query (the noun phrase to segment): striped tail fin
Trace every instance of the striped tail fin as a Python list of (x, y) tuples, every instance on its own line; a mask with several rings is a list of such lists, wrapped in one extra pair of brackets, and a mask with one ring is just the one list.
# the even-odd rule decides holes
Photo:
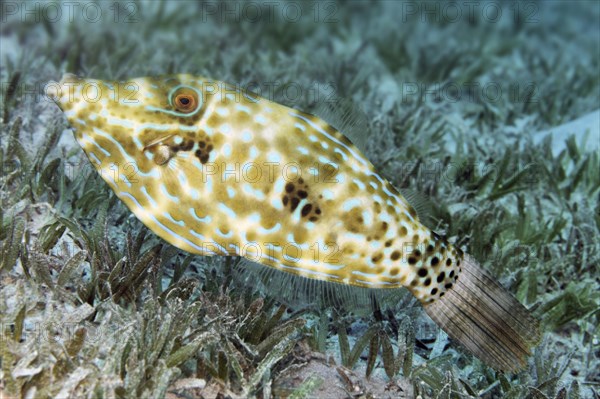
[(504, 288), (500, 285), (471, 258), (465, 255), (460, 276), (453, 287), (442, 297), (424, 307), (429, 316), (452, 338), (459, 342), (490, 366), (501, 371), (515, 371), (524, 367), (531, 348), (540, 342), (541, 334), (538, 320)]

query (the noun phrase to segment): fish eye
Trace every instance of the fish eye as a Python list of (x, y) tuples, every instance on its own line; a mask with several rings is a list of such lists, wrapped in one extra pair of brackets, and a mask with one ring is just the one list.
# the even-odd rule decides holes
[(195, 111), (197, 107), (198, 103), (197, 93), (193, 90), (184, 88), (182, 88), (173, 93), (173, 105), (178, 112), (189, 113)]

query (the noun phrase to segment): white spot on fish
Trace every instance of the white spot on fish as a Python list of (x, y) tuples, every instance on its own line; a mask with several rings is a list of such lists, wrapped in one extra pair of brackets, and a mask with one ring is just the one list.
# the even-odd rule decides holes
[(86, 134), (84, 133), (81, 138), (80, 141), (81, 146), (85, 148), (87, 146), (90, 144), (96, 147), (103, 153), (107, 156), (111, 156), (111, 153), (98, 144), (96, 141)]
[(334, 198), (334, 194), (332, 190), (326, 189), (324, 190), (323, 190), (321, 194), (325, 200), (333, 200)]
[(225, 214), (229, 217), (233, 219), (237, 218), (237, 215), (233, 210), (222, 203), (219, 203), (218, 206), (219, 210)]
[(253, 138), (253, 133), (250, 131), (246, 129), (243, 129), (241, 137), (242, 137), (242, 141), (247, 142), (251, 142)]
[(346, 212), (347, 212), (356, 207), (358, 207), (362, 206), (362, 202), (357, 198), (353, 198), (346, 200), (342, 205), (342, 210)]
[(222, 154), (226, 157), (230, 157), (232, 153), (232, 149), (230, 144), (229, 143), (225, 143), (221, 148), (221, 150)]
[(123, 182), (129, 187), (133, 186), (132, 185), (128, 178), (123, 174), (120, 174), (119, 176), (122, 182)]
[(267, 120), (264, 116), (259, 114), (260, 115), (256, 115), (254, 119), (257, 123), (265, 125), (267, 124)]
[(220, 230), (220, 228), (217, 228), (216, 231), (218, 235), (225, 238), (229, 238), (233, 236), (233, 231), (230, 230), (228, 233), (225, 233)]
[(365, 225), (370, 226), (373, 224), (373, 217), (372, 213), (366, 210), (364, 211), (363, 211), (362, 215)]
[(163, 194), (172, 201), (176, 203), (179, 203), (179, 198), (176, 196), (171, 195), (167, 190), (165, 185), (163, 184), (165, 183), (160, 183), (159, 188), (162, 194)]
[(138, 134), (134, 134), (133, 136), (133, 140), (135, 144), (138, 149), (139, 150), (143, 150), (144, 146), (139, 139), (140, 138), (136, 135)]
[(231, 125), (227, 123), (223, 123), (219, 128), (220, 131), (224, 134), (229, 134), (231, 131)]
[[(199, 233), (192, 229), (190, 229), (189, 232), (193, 235), (201, 240), (206, 240), (206, 237), (203, 235)], [(203, 245), (204, 247), (204, 242)]]
[(297, 149), (300, 153), (304, 155), (308, 155), (309, 153), (309, 152), (305, 147), (299, 146), (298, 145)]
[(251, 113), (250, 108), (246, 107), (246, 106), (239, 104), (237, 104), (236, 107), (237, 110), (244, 113), (249, 114)]
[(96, 155), (92, 152), (89, 153), (93, 161), (99, 165), (101, 164), (101, 162)]
[(251, 214), (247, 217), (248, 221), (254, 224), (259, 224), (261, 220), (261, 216), (260, 213), (256, 212), (255, 212)]
[(212, 219), (210, 216), (202, 217), (198, 216), (196, 212), (195, 208), (191, 208), (190, 207), (189, 212), (195, 220), (196, 220), (203, 223), (210, 223)]
[(365, 184), (361, 181), (362, 180), (356, 179), (351, 180), (357, 185), (360, 190), (364, 190), (366, 188)]
[(168, 212), (164, 212), (163, 215), (171, 221), (171, 222), (176, 224), (180, 226), (184, 226), (185, 225), (184, 221), (174, 219), (170, 213)]
[(189, 186), (188, 185), (187, 177), (183, 171), (179, 171), (178, 175), (178, 179), (181, 185), (185, 187), (185, 186)]
[(267, 158), (268, 162), (275, 162), (273, 163), (281, 162), (281, 157), (278, 152), (273, 151), (269, 151), (268, 155), (267, 153)]
[(252, 195), (253, 196), (260, 201), (264, 200), (265, 199), (265, 195), (262, 190), (258, 189), (254, 189), (253, 186), (247, 183), (242, 184), (242, 191), (246, 194)]
[(281, 210), (284, 209), (281, 199), (278, 197), (273, 197), (270, 202), (271, 206), (275, 209), (277, 210)]
[(157, 208), (158, 206), (157, 202), (154, 200), (148, 192), (145, 186), (142, 186), (141, 190), (144, 195), (145, 195), (147, 199), (150, 203), (153, 208)]
[(186, 186), (186, 192), (195, 200), (199, 199), (200, 195), (199, 196), (199, 191), (195, 189), (189, 187), (189, 186), (190, 185)]
[(257, 229), (260, 234), (269, 234), (278, 232), (281, 228), (281, 225), (282, 224), (278, 223), (276, 225), (269, 229), (267, 229), (259, 225)]

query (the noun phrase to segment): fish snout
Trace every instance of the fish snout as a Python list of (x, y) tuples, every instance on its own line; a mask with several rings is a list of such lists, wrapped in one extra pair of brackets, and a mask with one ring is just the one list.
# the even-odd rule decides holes
[(71, 73), (65, 73), (62, 77), (59, 82), (53, 81), (48, 82), (45, 87), (45, 93), (47, 97), (53, 101), (64, 111), (76, 108), (80, 108), (85, 106), (89, 103), (97, 102), (101, 96), (100, 81), (81, 78)]

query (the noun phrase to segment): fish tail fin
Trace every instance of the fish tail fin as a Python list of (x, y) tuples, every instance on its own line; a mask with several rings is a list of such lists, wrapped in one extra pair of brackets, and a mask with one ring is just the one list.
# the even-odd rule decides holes
[(514, 296), (500, 285), (469, 256), (465, 256), (460, 276), (453, 286), (445, 295), (424, 307), (429, 316), (452, 338), (458, 341), (475, 355), (493, 368), (504, 371), (515, 371), (524, 367), (531, 348), (538, 344), (541, 338), (539, 322)]

